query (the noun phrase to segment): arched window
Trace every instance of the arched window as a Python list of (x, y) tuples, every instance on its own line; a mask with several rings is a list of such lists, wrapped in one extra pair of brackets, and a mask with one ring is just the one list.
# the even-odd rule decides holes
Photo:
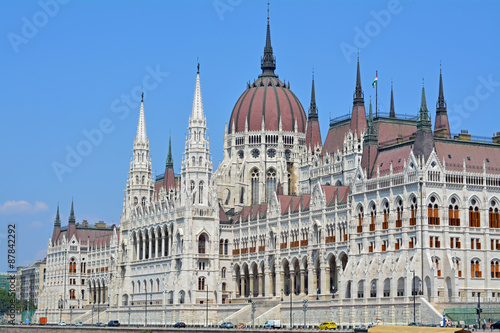
[(222, 239), (220, 239), (219, 246), (219, 254), (222, 255), (224, 254), (223, 250), (224, 244), (224, 240)]
[(417, 207), (417, 201), (416, 197), (414, 197), (411, 199), (410, 212), (410, 226), (412, 226), (416, 225)]
[(491, 261), (491, 278), (499, 279), (500, 277), (500, 261), (496, 259), (495, 259)]
[(266, 201), (268, 202), (270, 201), (273, 194), (276, 190), (276, 170), (272, 168), (271, 168), (267, 171), (266, 178)]
[(203, 159), (200, 155), (199, 160), (199, 166), (201, 167), (203, 163), (202, 164), (203, 160)]
[(145, 184), (145, 177), (143, 174), (142, 179), (142, 184)]
[(199, 203), (202, 204), (203, 202), (203, 185), (204, 185), (203, 181), (200, 181), (199, 186)]
[(227, 238), (224, 242), (224, 255), (228, 255), (228, 240)]
[(361, 233), (363, 228), (362, 226), (364, 215), (363, 208), (361, 205), (358, 210), (358, 220), (357, 233)]
[(450, 200), (449, 211), (448, 217), (449, 219), (449, 225), (452, 226), (460, 226), (459, 210), (458, 205), (455, 198), (452, 197)]
[(389, 211), (390, 213), (389, 206), (389, 202), (386, 201), (383, 206), (383, 218), (382, 229), (384, 230), (388, 229), (389, 217)]
[(431, 225), (439, 225), (440, 223), (438, 207), (436, 198), (433, 195), (430, 199), (430, 203), (428, 205), (428, 224)]
[(376, 205), (374, 204), (371, 205), (370, 214), (370, 221), (369, 230), (371, 231), (375, 231), (376, 212)]
[(253, 169), (251, 172), (251, 193), (252, 197), (251, 203), (254, 204), (258, 204), (259, 202), (259, 174), (258, 169)]
[(206, 253), (205, 250), (206, 246), (206, 242), (205, 237), (204, 235), (200, 235), (198, 241), (198, 253), (202, 254)]
[(480, 269), (480, 261), (477, 259), (472, 259), (471, 262), (471, 277), (474, 278), (480, 278), (482, 277), (482, 273)]
[(227, 287), (226, 288), (226, 284), (224, 281), (222, 284), (222, 291), (226, 291)]
[(142, 206), (145, 207), (146, 201), (146, 197), (143, 197), (142, 200)]
[(192, 166), (195, 166), (195, 158), (193, 155), (192, 160)]
[(493, 199), (490, 204), (491, 206), (489, 209), (489, 227), (492, 228), (500, 228), (500, 221), (499, 210), (497, 206), (497, 204)]
[(198, 280), (198, 290), (205, 290), (205, 279), (204, 277), (200, 277)]
[(403, 201), (402, 199), (398, 199), (397, 203), (397, 207), (396, 211), (397, 213), (396, 224), (396, 228), (401, 228), (402, 226), (403, 208)]
[(223, 267), (221, 271), (221, 278), (225, 279), (226, 277), (226, 267)]
[(469, 212), (469, 226), (472, 227), (480, 227), (480, 214), (477, 200), (476, 199), (472, 199), (470, 203)]

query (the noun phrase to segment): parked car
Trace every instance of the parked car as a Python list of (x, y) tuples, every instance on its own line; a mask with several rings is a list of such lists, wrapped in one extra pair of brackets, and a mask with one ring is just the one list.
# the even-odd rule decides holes
[(63, 321), (62, 321), (58, 323), (58, 326), (66, 326), (66, 323)]
[(500, 329), (500, 321), (498, 321), (492, 324), (491, 325), (491, 329)]
[(337, 327), (336, 323), (332, 322), (324, 322), (319, 325), (318, 324), (318, 329), (334, 329), (334, 331)]
[(78, 322), (74, 324), (76, 325), (74, 326), (83, 326), (82, 322)]
[(225, 322), (223, 323), (218, 327), (223, 328), (234, 328), (234, 325), (230, 322)]
[(173, 327), (176, 328), (185, 328), (186, 326), (187, 325), (183, 322), (179, 322), (175, 323)]
[(280, 320), (267, 320), (264, 325), (264, 328), (281, 328), (281, 324)]
[(420, 323), (416, 322), (412, 322), (407, 325), (409, 326), (415, 326), (419, 327), (422, 325)]
[(112, 320), (108, 322), (108, 326), (115, 327), (116, 327), (120, 326), (120, 324), (118, 320)]
[(95, 326), (100, 327), (105, 327), (106, 325), (105, 324), (101, 322), (97, 322), (95, 325)]

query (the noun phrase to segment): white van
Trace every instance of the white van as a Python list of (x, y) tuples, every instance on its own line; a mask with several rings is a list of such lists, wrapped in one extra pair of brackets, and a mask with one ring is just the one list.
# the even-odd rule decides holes
[(264, 328), (281, 328), (281, 324), (280, 320), (269, 320), (264, 324)]

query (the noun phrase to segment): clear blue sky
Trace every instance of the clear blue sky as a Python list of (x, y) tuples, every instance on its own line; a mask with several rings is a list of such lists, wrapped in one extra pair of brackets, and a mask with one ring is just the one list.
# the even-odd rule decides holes
[[(197, 56), (200, 60), (203, 99), (215, 167), (222, 157), (223, 128), (247, 81), (258, 78), (265, 39), (267, 1), (233, 0), (201, 1), (27, 1), (9, 0), (0, 3), (0, 75), (2, 157), (0, 165), (0, 271), (6, 271), (6, 235), (8, 223), (17, 223), (17, 261), (21, 266), (43, 256), (52, 231), (56, 205), (60, 202), (63, 226), (66, 222), (73, 196), (77, 221), (119, 223), (125, 186), (139, 109), (133, 96), (126, 105), (126, 95), (137, 94), (144, 85), (146, 121), (154, 173), (164, 172), (169, 134), (171, 130), (175, 171), (179, 171), (194, 89)], [(429, 109), (434, 111), (438, 92), (439, 67), (442, 62), (445, 96), (450, 114), (452, 132), (468, 129), (470, 133), (489, 137), (500, 128), (500, 40), (500, 1), (281, 1), (273, 0), (270, 8), (272, 43), (277, 61), (277, 74), (289, 83), (307, 111), (309, 105), (312, 67), (315, 71), (317, 100), (323, 141), (327, 134), (329, 118), (345, 114), (351, 109), (355, 80), (355, 56), (359, 47), (363, 87), (366, 101), (376, 93), (371, 84), (377, 69), (379, 74), (379, 110), (388, 112), (391, 79), (394, 83), (396, 113), (416, 114), (420, 104), (421, 84), (424, 77)], [(85, 131), (91, 132), (100, 127), (107, 132), (87, 146)], [(79, 149), (87, 155), (67, 165), (68, 150)], [(63, 174), (54, 171), (54, 165), (67, 166)], [(146, 76), (156, 71), (156, 81)]]

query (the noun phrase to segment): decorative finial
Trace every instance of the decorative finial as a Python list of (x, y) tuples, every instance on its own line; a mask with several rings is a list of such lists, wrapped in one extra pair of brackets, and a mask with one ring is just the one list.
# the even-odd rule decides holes
[(269, 24), (269, 15), (270, 17), (269, 12), (270, 2), (268, 1), (267, 16), (267, 21)]
[(144, 96), (144, 92), (142, 92), (141, 97), (141, 103), (143, 103)]
[(312, 69), (312, 77), (314, 81), (314, 66)]
[(200, 70), (199, 56), (198, 58), (197, 56), (197, 74), (199, 74)]

